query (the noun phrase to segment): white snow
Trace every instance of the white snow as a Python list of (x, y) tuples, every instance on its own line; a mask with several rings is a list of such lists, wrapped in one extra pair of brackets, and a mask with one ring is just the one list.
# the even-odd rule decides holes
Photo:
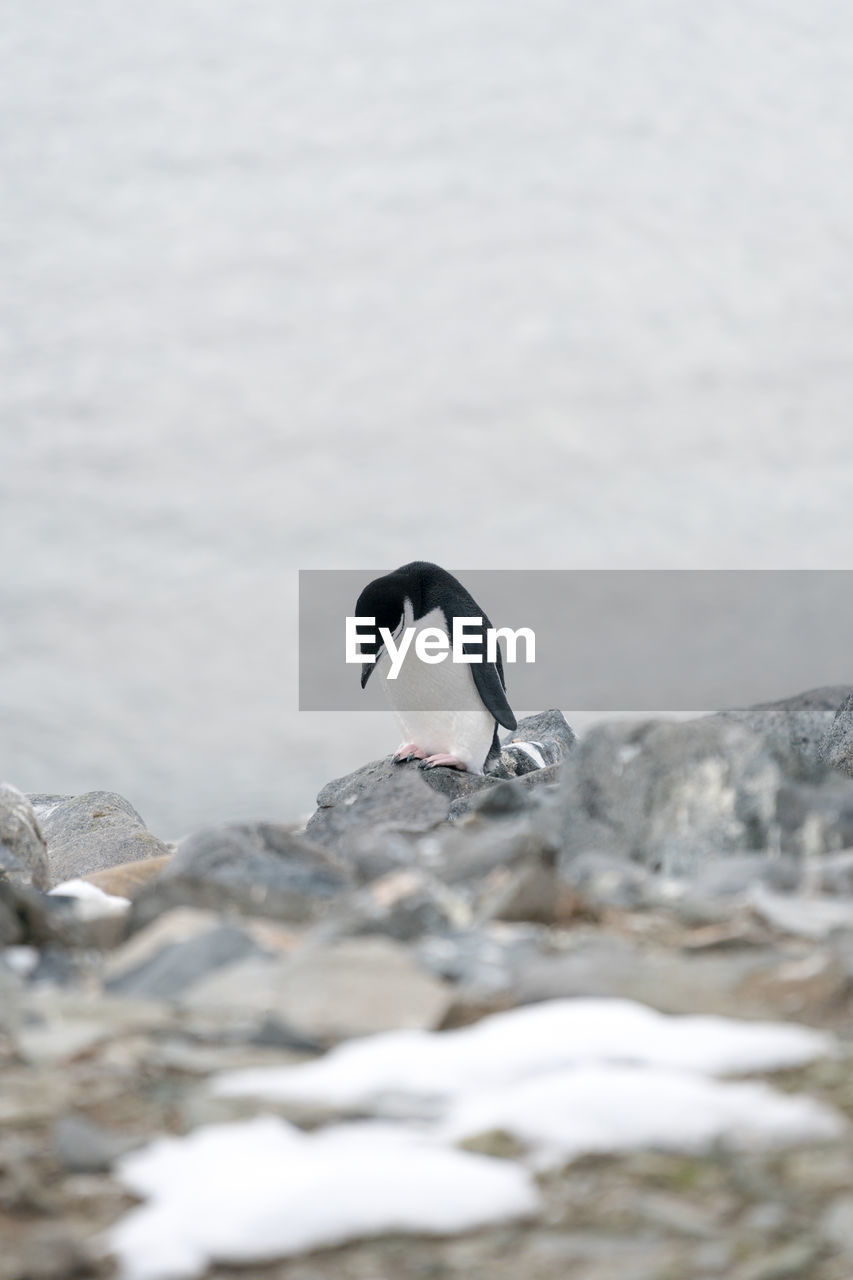
[(371, 1124), (337, 1126), (307, 1135), (282, 1120), (266, 1116), (241, 1123), (207, 1126), (182, 1139), (164, 1138), (120, 1161), (117, 1174), (129, 1189), (151, 1200), (125, 1216), (109, 1235), (109, 1245), (118, 1258), (122, 1280), (181, 1280), (201, 1274), (210, 1262), (241, 1263), (274, 1259), (361, 1236), (393, 1231), (446, 1234), (529, 1214), (538, 1207), (538, 1194), (530, 1174), (520, 1165), (443, 1147), (408, 1128)]
[(17, 945), (4, 948), (2, 955), (5, 963), (19, 976), (26, 977), (34, 970), (40, 958), (38, 948), (27, 945)]
[[(308, 1135), (272, 1117), (203, 1128), (183, 1139), (162, 1139), (120, 1161), (117, 1173), (128, 1188), (150, 1201), (123, 1217), (107, 1238), (119, 1259), (122, 1280), (183, 1280), (201, 1275), (210, 1261), (245, 1263), (285, 1256), (385, 1231), (449, 1233), (536, 1211), (539, 1199), (529, 1170), (566, 1162), (581, 1154), (651, 1147), (699, 1152), (720, 1140), (735, 1147), (773, 1146), (834, 1137), (846, 1126), (842, 1117), (809, 1097), (780, 1094), (765, 1083), (717, 1080), (713, 1076), (795, 1066), (836, 1051), (833, 1037), (804, 1027), (712, 1017), (670, 1017), (626, 1000), (554, 1000), (490, 1017), (471, 1027), (443, 1033), (408, 1031), (376, 1035), (340, 1046), (315, 1063), (224, 1073), (212, 1082), (214, 1093), (375, 1109), (383, 1119), (332, 1125)], [(526, 1152), (519, 1160), (497, 1160), (457, 1150), (459, 1141), (498, 1128), (517, 1137)]]
[(464, 1094), (452, 1108), (440, 1131), (451, 1141), (495, 1130), (505, 1130), (533, 1150), (536, 1166), (560, 1165), (584, 1153), (621, 1151), (645, 1147), (697, 1152), (720, 1140), (734, 1147), (773, 1146), (837, 1136), (842, 1127), (837, 1116), (809, 1097), (782, 1095), (761, 1082), (736, 1083), (722, 1082), (696, 1074), (663, 1069), (601, 1065), (528, 1078), (486, 1094)]
[(104, 916), (122, 914), (131, 906), (130, 899), (107, 893), (89, 881), (75, 878), (62, 883), (49, 890), (50, 894), (78, 899), (77, 912), (84, 919), (93, 919)]
[(212, 1084), (219, 1095), (251, 1095), (270, 1099), (326, 1102), (341, 1106), (370, 1106), (389, 1096), (415, 1114), (439, 1107), (469, 1092), (495, 1088), (528, 1078), (586, 1063), (632, 1064), (720, 1075), (792, 1067), (832, 1052), (832, 1037), (806, 1027), (768, 1022), (753, 1023), (714, 1016), (671, 1017), (632, 1001), (616, 999), (568, 999), (543, 1002), (489, 1017), (470, 1027), (443, 1033), (408, 1031), (387, 1033), (345, 1043), (315, 1062), (286, 1067), (258, 1068), (222, 1074)]

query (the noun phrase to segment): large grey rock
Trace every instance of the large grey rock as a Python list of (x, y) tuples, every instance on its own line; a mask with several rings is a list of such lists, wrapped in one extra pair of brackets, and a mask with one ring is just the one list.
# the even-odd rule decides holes
[(268, 823), (242, 823), (201, 830), (180, 841), (176, 851), (153, 884), (139, 893), (130, 912), (130, 930), (139, 929), (170, 908), (185, 905), (215, 910), (228, 909), (241, 914), (266, 916), (296, 924), (309, 923), (321, 916), (350, 883), (347, 871), (329, 852), (283, 825)]
[(210, 913), (179, 908), (162, 916), (144, 930), (134, 935), (117, 951), (109, 957), (105, 970), (105, 987), (109, 992), (149, 999), (173, 999), (192, 984), (217, 970), (253, 954), (262, 955), (262, 950), (238, 924), (222, 920)]
[(563, 853), (567, 860), (590, 850), (627, 857), (669, 874), (687, 873), (709, 855), (765, 848), (775, 837), (776, 801), (781, 779), (780, 770), (762, 738), (745, 726), (722, 718), (704, 718), (680, 723), (650, 721), (605, 723), (592, 729), (565, 765), (561, 806)]
[(50, 869), (49, 876), (51, 886), (123, 863), (149, 857), (162, 857), (170, 852), (168, 846), (149, 831), (140, 815), (124, 797), (110, 792), (94, 791), (72, 797), (32, 797), (47, 846)]
[(850, 686), (839, 685), (818, 688), (775, 702), (759, 704), (745, 708), (727, 709), (708, 719), (725, 719), (746, 725), (763, 738), (774, 757), (788, 776), (797, 780), (810, 781), (818, 779), (825, 770), (824, 744), (840, 704), (846, 699), (850, 700), (853, 690)]
[(390, 760), (373, 762), (346, 778), (338, 779), (324, 787), (318, 797), (318, 809), (306, 825), (306, 834), (311, 840), (348, 858), (356, 857), (360, 844), (360, 837), (367, 834), (371, 845), (381, 845), (386, 837), (411, 836), (431, 830), (446, 820), (450, 802), (435, 784), (435, 773), (452, 774), (448, 769), (423, 771), (414, 763), (394, 765)]
[(344, 940), (327, 945), (305, 946), (292, 956), (273, 958), (251, 957), (212, 974), (183, 993), (182, 1004), (196, 1013), (273, 1019), (323, 1043), (395, 1029), (438, 1028), (450, 1003), (450, 989), (420, 968), (406, 948), (388, 938), (366, 937)]
[(45, 890), (49, 884), (49, 873), (47, 847), (31, 803), (17, 788), (7, 783), (0, 783), (0, 877)]
[(552, 710), (522, 720), (512, 738), (505, 740), (500, 761), (488, 776), (442, 767), (423, 770), (416, 761), (396, 765), (391, 757), (371, 762), (349, 775), (331, 781), (318, 793), (317, 809), (307, 823), (306, 834), (324, 846), (352, 854), (356, 831), (374, 831), (379, 843), (384, 835), (417, 834), (431, 829), (448, 819), (454, 820), (466, 813), (478, 800), (507, 779), (525, 779), (525, 787), (554, 782), (557, 767), (575, 747), (576, 737), (560, 711)]
[(853, 778), (853, 692), (838, 707), (819, 748), (819, 756), (824, 763), (848, 776)]

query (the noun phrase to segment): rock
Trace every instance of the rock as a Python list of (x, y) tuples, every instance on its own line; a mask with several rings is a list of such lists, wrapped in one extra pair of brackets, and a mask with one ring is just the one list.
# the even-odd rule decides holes
[(186, 991), (182, 1003), (189, 1010), (263, 1020), (272, 1018), (294, 1028), (300, 1034), (325, 1043), (381, 1031), (405, 1028), (434, 1029), (440, 1024), (451, 1000), (449, 987), (422, 971), (405, 947), (385, 937), (364, 937), (318, 946), (305, 946), (289, 958), (250, 958), (217, 972)]
[(821, 1235), (844, 1257), (853, 1260), (853, 1195), (844, 1195), (837, 1198), (827, 1207), (822, 1216), (820, 1224)]
[(499, 779), (498, 774), (480, 775), (443, 767), (439, 767), (418, 771), (432, 789), (447, 797), (456, 813), (465, 811), (476, 795), (495, 786)]
[(592, 909), (628, 909), (640, 906), (645, 899), (651, 874), (646, 868), (618, 857), (593, 851), (579, 854), (561, 867), (561, 880), (578, 892)]
[[(435, 787), (433, 775), (440, 770), (421, 771), (415, 762), (395, 766), (389, 761), (374, 762), (344, 779), (339, 779), (322, 789), (318, 797), (318, 809), (306, 825), (306, 836), (323, 847), (334, 851), (347, 860), (358, 862), (364, 835), (370, 848), (389, 843), (393, 846), (406, 845), (398, 839), (430, 831), (446, 820), (450, 801)], [(455, 771), (443, 769), (441, 773), (448, 774)]]
[(781, 848), (785, 851), (805, 856), (840, 850), (853, 844), (853, 780), (830, 773), (817, 783), (783, 782), (777, 797), (777, 819)]
[(451, 825), (418, 841), (414, 849), (413, 859), (423, 870), (446, 884), (456, 886), (467, 885), (472, 895), (477, 893), (485, 877), (498, 868), (519, 865), (526, 860), (542, 858), (553, 863), (559, 850), (548, 829), (531, 818), (530, 814), (524, 812), (512, 819), (492, 822), (475, 817), (461, 825)]
[(680, 722), (611, 722), (592, 728), (564, 767), (561, 805), (564, 860), (592, 850), (636, 860), (657, 871), (673, 874), (692, 872), (707, 856), (767, 847), (774, 837), (777, 793), (782, 775), (761, 738), (746, 727), (719, 717)]
[(378, 934), (405, 942), (433, 933), (442, 933), (454, 927), (463, 927), (471, 922), (471, 906), (458, 894), (417, 868), (395, 869), (374, 880), (350, 898), (345, 907), (330, 920), (328, 929), (322, 930), (325, 938), (362, 936)]
[(85, 880), (79, 879), (63, 883), (50, 891), (49, 897), (66, 901), (75, 919), (86, 926), (86, 945), (101, 948), (111, 948), (118, 944), (125, 932), (125, 915), (130, 905), (129, 900), (108, 895)]
[(498, 920), (510, 922), (526, 921), (550, 925), (569, 918), (574, 914), (575, 900), (560, 883), (553, 859), (547, 852), (536, 855), (530, 855), (517, 865), (498, 869), (487, 878), (478, 897), (476, 915), (479, 920)]
[(636, 1000), (668, 1014), (698, 1013), (762, 1019), (804, 1017), (808, 1022), (845, 1009), (851, 984), (844, 965), (830, 951), (817, 953), (813, 947), (790, 954), (783, 948), (764, 946), (675, 953), (662, 947), (642, 947), (625, 938), (596, 932), (575, 938), (571, 933), (559, 949), (543, 945), (504, 952), (504, 964), (509, 974), (502, 993), (507, 1004), (523, 1004), (556, 998), (593, 996)]
[(350, 883), (346, 869), (325, 850), (287, 827), (269, 823), (243, 823), (202, 830), (185, 838), (153, 883), (139, 892), (131, 907), (129, 929), (139, 929), (173, 906), (187, 906), (215, 910), (226, 908), (242, 914), (264, 916), (301, 925), (319, 918)]
[(59, 1276), (64, 1280), (83, 1280), (87, 1277), (94, 1277), (102, 1273), (97, 1257), (88, 1244), (71, 1233), (65, 1225), (47, 1223), (38, 1232), (28, 1238), (22, 1248), (6, 1258), (7, 1265), (2, 1261), (2, 1280), (56, 1280)]
[(44, 889), (48, 887), (49, 873), (47, 847), (31, 803), (17, 788), (7, 783), (0, 783), (0, 877), (10, 879), (22, 884)]
[(826, 767), (825, 744), (839, 705), (846, 699), (853, 702), (853, 689), (849, 686), (838, 685), (819, 688), (779, 701), (719, 712), (707, 719), (721, 719), (744, 724), (763, 738), (772, 754), (788, 777), (803, 781), (814, 781), (821, 777)]
[(54, 1155), (68, 1171), (76, 1173), (96, 1173), (108, 1171), (115, 1161), (139, 1144), (139, 1140), (124, 1134), (108, 1131), (94, 1124), (81, 1115), (65, 1114), (57, 1119), (52, 1126), (51, 1141)]
[(473, 797), (468, 808), (468, 812), (482, 817), (493, 818), (515, 817), (522, 813), (530, 812), (537, 805), (537, 796), (530, 786), (525, 785), (525, 780), (530, 775), (522, 775), (516, 779), (501, 781)]
[(127, 898), (132, 898), (142, 889), (155, 880), (169, 864), (173, 855), (169, 854), (156, 857), (150, 857), (122, 864), (88, 875), (83, 878), (110, 895)]
[(491, 775), (493, 784), (466, 795), (461, 795), (451, 802), (447, 819), (453, 823), (468, 813), (478, 813), (492, 817), (507, 816), (512, 810), (534, 809), (552, 792), (557, 790), (562, 768), (561, 762), (504, 780)]
[(26, 885), (0, 879), (0, 938), (7, 944), (25, 944), (40, 947), (82, 947), (96, 945), (100, 921), (87, 922), (78, 914), (74, 900), (49, 895)]
[(120, 864), (145, 858), (165, 856), (170, 852), (169, 848), (146, 828), (142, 818), (125, 798), (114, 793), (95, 791), (69, 798), (53, 797), (37, 797), (40, 825), (46, 841), (50, 868), (50, 886)]
[(46, 817), (58, 806), (74, 799), (74, 796), (65, 794), (43, 793), (28, 793), (27, 797), (32, 805), (37, 817), (40, 821)]
[(831, 895), (853, 897), (853, 849), (848, 849), (836, 854), (827, 855), (814, 863), (815, 881), (814, 888), (818, 891)]
[(106, 989), (113, 993), (151, 999), (174, 999), (188, 987), (222, 967), (227, 966), (252, 954), (264, 955), (262, 950), (239, 925), (222, 921), (211, 913), (184, 908), (170, 911), (130, 938), (123, 947), (108, 958), (104, 975)]
[(480, 924), (488, 920), (523, 921), (550, 924), (559, 920), (569, 911), (566, 887), (561, 883), (557, 867), (558, 846), (545, 826), (537, 823), (535, 816), (523, 811), (515, 817), (496, 822), (484, 821), (479, 813), (462, 827), (454, 827), (420, 843), (418, 854), (421, 865), (454, 889), (470, 904), (473, 919)]
[(494, 775), (500, 777), (514, 777), (531, 773), (559, 763), (574, 750), (577, 744), (576, 736), (560, 710), (552, 709), (526, 718), (518, 722), (516, 730), (503, 739), (500, 761), (494, 768)]
[(708, 900), (723, 899), (746, 894), (754, 885), (762, 885), (780, 892), (793, 892), (801, 885), (803, 873), (801, 860), (782, 856), (770, 858), (761, 853), (745, 853), (712, 858), (700, 866), (685, 886), (691, 896)]
[(853, 777), (853, 692), (851, 692), (838, 708), (819, 747), (819, 757), (822, 762), (849, 777)]
[(17, 899), (7, 900), (0, 889), (0, 949), (22, 943), (24, 932), (17, 911)]
[(397, 765), (390, 756), (367, 764), (351, 774), (328, 783), (317, 796), (317, 809), (306, 825), (306, 835), (327, 847), (342, 851), (356, 843), (355, 831), (371, 830), (378, 838), (391, 834), (419, 834), (468, 811), (476, 797), (488, 792), (502, 780), (523, 775), (531, 780), (527, 785), (554, 780), (557, 765), (572, 751), (577, 739), (560, 711), (551, 710), (522, 720), (512, 737), (504, 742), (501, 760), (490, 775), (479, 775), (448, 768), (421, 769), (417, 760)]
[(796, 1280), (808, 1276), (823, 1252), (820, 1242), (808, 1236), (802, 1236), (796, 1240), (775, 1249), (768, 1253), (764, 1251), (753, 1261), (738, 1269), (735, 1275), (735, 1280)]
[(451, 935), (426, 937), (417, 945), (416, 954), (421, 965), (431, 973), (464, 989), (468, 1001), (489, 1000), (508, 1006), (514, 1002), (511, 994), (514, 974), (527, 963), (538, 958), (541, 929), (531, 926), (490, 923), (482, 927), (474, 927)]
[(764, 921), (779, 931), (815, 940), (824, 939), (837, 930), (853, 930), (853, 901), (814, 896), (773, 894), (761, 886), (755, 886), (749, 896), (749, 902), (754, 912)]

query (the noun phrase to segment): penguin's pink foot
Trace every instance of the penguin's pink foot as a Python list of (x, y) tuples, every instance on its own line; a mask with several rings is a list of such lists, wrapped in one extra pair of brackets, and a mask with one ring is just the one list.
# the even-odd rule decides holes
[(422, 760), (426, 758), (426, 752), (413, 743), (406, 743), (399, 748), (395, 753), (393, 757), (393, 762), (398, 763), (402, 763), (414, 759)]
[(441, 766), (454, 768), (463, 771), (467, 771), (468, 767), (465, 762), (450, 754), (446, 753), (437, 753), (423, 759), (419, 767), (423, 769), (437, 767)]

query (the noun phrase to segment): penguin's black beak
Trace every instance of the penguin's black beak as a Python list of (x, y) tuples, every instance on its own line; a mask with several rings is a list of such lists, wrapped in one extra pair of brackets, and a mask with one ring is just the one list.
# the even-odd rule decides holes
[[(375, 642), (377, 646), (374, 662), (366, 662), (362, 664), (361, 684), (361, 688), (364, 689), (371, 674), (385, 650), (385, 645), (377, 636)], [(365, 646), (363, 645), (361, 650), (365, 651)]]

